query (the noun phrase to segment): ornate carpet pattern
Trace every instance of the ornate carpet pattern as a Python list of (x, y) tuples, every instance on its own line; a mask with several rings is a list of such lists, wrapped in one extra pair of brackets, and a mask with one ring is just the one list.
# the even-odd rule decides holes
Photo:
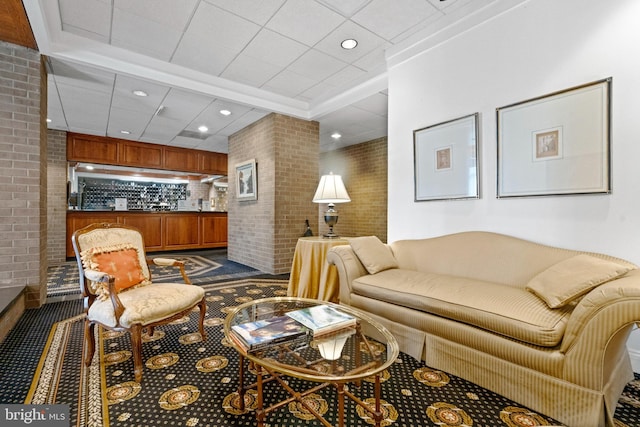
[[(166, 326), (157, 328), (153, 337), (146, 337), (143, 346), (143, 356), (146, 366), (141, 384), (133, 382), (133, 365), (128, 335), (103, 331), (96, 335), (97, 352), (90, 367), (84, 368), (81, 363), (83, 318), (78, 316), (56, 323), (52, 329), (35, 377), (25, 403), (69, 403), (71, 417), (80, 426), (255, 426), (255, 394), (250, 393), (245, 397), (246, 411), (239, 411), (237, 388), (238, 357), (223, 337), (222, 324), (227, 313), (239, 304), (254, 299), (286, 294), (287, 282), (281, 280), (247, 279), (238, 281), (204, 286), (207, 292), (208, 310), (206, 322), (208, 337), (205, 343), (197, 332), (197, 312)], [(395, 364), (384, 373), (382, 395), (385, 417), (384, 426), (528, 426), (561, 425), (555, 421), (464, 380), (430, 368), (402, 353)], [(616, 413), (618, 427), (638, 426), (640, 411), (640, 377), (627, 386)], [(300, 426), (319, 425), (304, 408), (293, 403), (267, 416), (267, 426)], [(310, 403), (331, 422), (336, 421), (332, 411), (335, 394), (331, 387), (307, 398)], [(369, 426), (371, 422), (366, 413), (351, 403), (346, 407), (346, 424), (350, 426)], [(365, 381), (355, 393), (366, 400), (373, 397), (373, 383)], [(289, 396), (272, 383), (275, 387), (266, 389), (270, 399), (282, 399)], [(289, 379), (294, 388), (305, 388), (304, 380)]]
[[(253, 276), (260, 273), (259, 271), (241, 264), (227, 260), (227, 249), (212, 249), (214, 250), (179, 252), (156, 254), (148, 254), (149, 258), (157, 257), (172, 258), (185, 261), (185, 269), (189, 277), (194, 284), (210, 283), (214, 280), (217, 282), (226, 281)], [(77, 264), (75, 260), (58, 265), (49, 267), (47, 277), (47, 296), (52, 298), (70, 295), (80, 295)], [(150, 270), (154, 282), (184, 282), (177, 268), (151, 265)]]

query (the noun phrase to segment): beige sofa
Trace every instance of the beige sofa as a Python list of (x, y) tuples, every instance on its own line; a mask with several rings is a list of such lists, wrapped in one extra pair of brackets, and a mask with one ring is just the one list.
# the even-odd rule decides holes
[(336, 246), (327, 253), (328, 262), (338, 268), (340, 283), (340, 303), (366, 311), (390, 329), (397, 338), (402, 351), (424, 361), (429, 366), (469, 380), (570, 426), (612, 426), (616, 403), (624, 387), (633, 377), (626, 341), (636, 321), (640, 321), (640, 270), (627, 261), (600, 254), (555, 248), (504, 235), (486, 232), (464, 232), (435, 238), (397, 241), (387, 246), (372, 236), (352, 239), (350, 245)]

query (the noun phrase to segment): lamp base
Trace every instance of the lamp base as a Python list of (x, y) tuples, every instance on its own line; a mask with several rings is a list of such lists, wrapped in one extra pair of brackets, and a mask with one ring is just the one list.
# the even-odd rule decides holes
[(323, 238), (334, 239), (340, 238), (340, 236), (330, 231), (329, 233), (323, 235)]
[(324, 238), (339, 238), (339, 236), (333, 232), (333, 227), (338, 221), (338, 212), (334, 208), (334, 204), (330, 203), (328, 206), (328, 210), (324, 213), (324, 218), (325, 222), (329, 228), (329, 232), (323, 235)]

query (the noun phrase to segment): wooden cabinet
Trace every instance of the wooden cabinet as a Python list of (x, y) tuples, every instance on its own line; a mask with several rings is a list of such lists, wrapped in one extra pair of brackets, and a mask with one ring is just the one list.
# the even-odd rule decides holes
[(93, 223), (102, 222), (119, 223), (129, 225), (137, 228), (142, 232), (147, 252), (155, 252), (179, 250), (223, 247), (227, 247), (227, 214), (222, 212), (157, 212), (107, 211), (101, 212), (93, 211), (67, 211), (67, 242), (66, 253), (67, 257), (75, 256), (71, 241), (72, 234), (77, 230)]
[(198, 164), (199, 172), (210, 174), (228, 175), (228, 170), (227, 161), (228, 157), (226, 154), (213, 152), (200, 151), (198, 154)]
[(199, 247), (200, 236), (199, 229), (199, 214), (176, 214), (165, 217), (163, 233), (166, 237), (164, 248), (170, 250), (189, 249), (187, 248)]
[(226, 246), (227, 242), (228, 224), (228, 217), (224, 215), (222, 216), (201, 216), (201, 222), (202, 236), (204, 245), (209, 245), (214, 246), (218, 245), (222, 246)]
[(159, 251), (163, 250), (163, 234), (158, 232), (162, 226), (162, 214), (156, 213), (157, 214), (151, 213), (142, 214), (132, 213), (130, 214), (121, 214), (120, 216), (121, 220), (117, 222), (137, 228), (140, 230), (143, 236), (145, 247), (147, 251)]
[(123, 141), (120, 143), (119, 158), (119, 164), (127, 166), (133, 166), (160, 169), (162, 168), (162, 150), (161, 146), (153, 144), (139, 143), (128, 141)]
[(118, 145), (116, 140), (80, 134), (67, 133), (67, 159), (71, 161), (80, 161), (114, 165), (118, 163)]
[(198, 160), (197, 153), (192, 150), (178, 148), (164, 147), (163, 152), (163, 168), (168, 170), (177, 171), (198, 172)]
[(68, 132), (67, 137), (67, 160), (104, 164), (169, 170), (173, 171), (192, 172), (210, 175), (227, 175), (228, 171), (227, 162), (228, 154), (153, 144), (106, 137), (79, 134)]

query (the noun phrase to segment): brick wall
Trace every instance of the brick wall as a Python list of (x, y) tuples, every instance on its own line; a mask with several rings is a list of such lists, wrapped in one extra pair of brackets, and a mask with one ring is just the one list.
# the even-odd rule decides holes
[(46, 80), (45, 70), (38, 52), (30, 49), (0, 41), (0, 171), (0, 185), (3, 203), (0, 209), (0, 228), (3, 238), (0, 242), (0, 287), (26, 286), (26, 307), (36, 307), (42, 304), (46, 297), (46, 240), (47, 236), (46, 193), (47, 178), (46, 173), (46, 122), (41, 111), (46, 111)]
[[(336, 204), (336, 209), (339, 213), (339, 219), (333, 231), (342, 236), (359, 236), (374, 235), (379, 237), (385, 243), (387, 238), (387, 137), (320, 154), (320, 174), (324, 175), (330, 172), (341, 176), (351, 199), (351, 203)], [(319, 211), (320, 234), (328, 232), (328, 228), (324, 222), (322, 214), (327, 208), (327, 204), (321, 204)]]
[[(276, 114), (271, 114), (229, 137), (229, 188), (228, 195), (229, 227), (228, 258), (271, 274), (289, 273), (297, 240), (305, 230), (304, 221), (309, 218), (313, 229), (317, 231), (317, 206), (311, 202), (318, 180), (319, 142), (319, 126), (317, 122), (312, 122)], [(257, 187), (258, 199), (254, 201), (241, 201), (237, 200), (235, 165), (255, 158), (257, 165)]]
[(48, 223), (47, 244), (47, 259), (49, 265), (55, 265), (65, 262), (66, 258), (66, 221), (67, 199), (67, 171), (66, 148), (66, 132), (54, 130), (47, 130), (47, 219)]

